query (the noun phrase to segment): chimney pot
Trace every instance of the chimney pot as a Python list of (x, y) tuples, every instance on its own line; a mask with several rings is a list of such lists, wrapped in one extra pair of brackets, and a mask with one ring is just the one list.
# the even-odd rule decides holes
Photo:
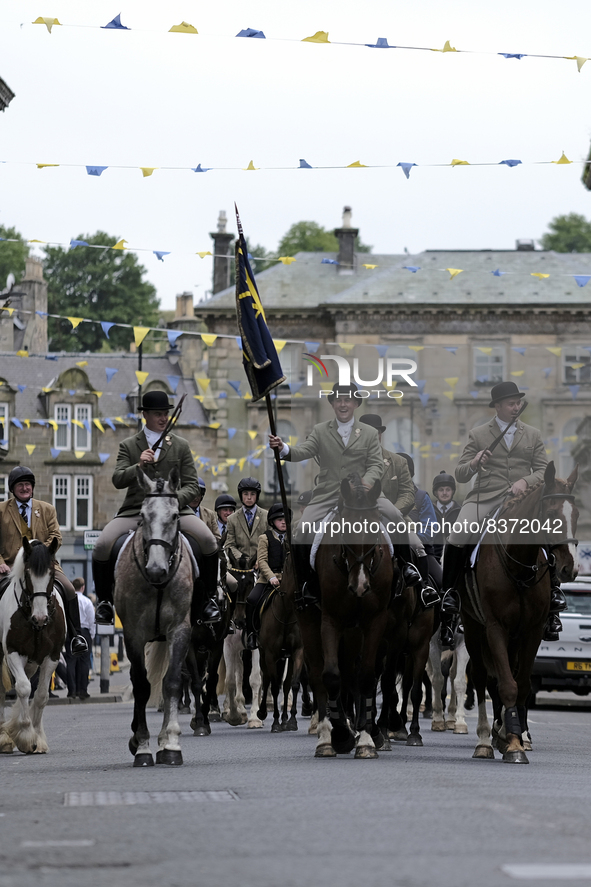
[(354, 273), (355, 257), (355, 243), (359, 230), (351, 226), (352, 210), (348, 205), (343, 208), (342, 227), (334, 230), (334, 234), (337, 238), (339, 243), (338, 261), (337, 272), (342, 275), (351, 275)]

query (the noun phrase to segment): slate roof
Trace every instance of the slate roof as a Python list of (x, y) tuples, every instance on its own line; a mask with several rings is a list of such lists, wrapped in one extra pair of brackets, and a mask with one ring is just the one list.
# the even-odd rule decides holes
[[(336, 253), (297, 253), (296, 262), (288, 266), (278, 265), (257, 274), (257, 283), (265, 310), (282, 310), (312, 309), (319, 306), (336, 309), (340, 306), (358, 306), (412, 304), (443, 306), (450, 305), (553, 305), (562, 304), (588, 306), (591, 294), (591, 281), (588, 289), (578, 286), (572, 275), (591, 275), (591, 253), (567, 254), (550, 251), (492, 250), (429, 250), (413, 255), (390, 255), (356, 254), (357, 268), (352, 275), (339, 274), (337, 266), (321, 263), (323, 258), (336, 259)], [(197, 315), (218, 311), (235, 310), (235, 289), (230, 288), (195, 306)], [(463, 269), (462, 273), (451, 282), (445, 268)], [(403, 269), (404, 265), (419, 266), (421, 270), (415, 273)], [(551, 274), (549, 279), (532, 278), (531, 273)], [(370, 263), (379, 266), (374, 270), (365, 270), (362, 263)], [(495, 270), (509, 272), (500, 276), (492, 275)]]
[[(129, 400), (121, 398), (121, 394), (137, 393), (138, 384), (135, 373), (138, 367), (138, 358), (136, 354), (124, 353), (99, 354), (70, 352), (51, 355), (52, 360), (37, 354), (22, 359), (13, 353), (0, 352), (0, 375), (15, 391), (15, 416), (30, 419), (45, 418), (42, 401), (39, 397), (42, 387), (50, 387), (66, 369), (80, 369), (86, 373), (94, 390), (103, 392), (98, 401), (99, 417), (126, 416), (130, 409)], [(193, 377), (185, 377), (180, 380), (173, 402), (184, 393), (188, 395), (183, 406), (182, 425), (192, 422), (205, 425), (208, 421), (200, 402), (192, 396), (198, 393)], [(149, 372), (146, 384), (160, 379), (170, 390), (167, 375), (181, 376), (180, 365), (173, 365), (165, 355), (149, 354), (143, 356), (143, 370)], [(105, 367), (119, 370), (108, 384)], [(86, 361), (87, 365), (83, 367), (75, 366), (78, 361)], [(21, 393), (17, 388), (18, 384), (27, 386)]]

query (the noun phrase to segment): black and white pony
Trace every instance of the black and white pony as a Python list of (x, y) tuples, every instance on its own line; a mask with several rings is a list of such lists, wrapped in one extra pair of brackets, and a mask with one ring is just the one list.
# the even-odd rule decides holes
[[(51, 675), (57, 666), (66, 634), (65, 614), (61, 598), (54, 586), (55, 553), (59, 545), (55, 537), (48, 547), (38, 540), (30, 541), (23, 536), (23, 545), (17, 555), (10, 574), (10, 581), (0, 601), (0, 663), (2, 674), (0, 685), (0, 753), (11, 754), (15, 748), (24, 753), (47, 753), (48, 745), (42, 722), (43, 712), (48, 700)], [(13, 679), (17, 696), (10, 718), (4, 721), (5, 694), (11, 687)], [(31, 677), (40, 669), (38, 687), (30, 704)]]

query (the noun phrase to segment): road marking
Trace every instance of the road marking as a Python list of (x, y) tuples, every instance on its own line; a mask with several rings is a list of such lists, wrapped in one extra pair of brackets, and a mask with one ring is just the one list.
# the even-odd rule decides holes
[(591, 864), (541, 864), (529, 864), (503, 865), (501, 869), (503, 873), (515, 879), (530, 880), (591, 880)]
[(239, 800), (238, 794), (230, 790), (213, 790), (209, 791), (172, 791), (128, 792), (110, 791), (88, 792), (69, 792), (64, 794), (64, 806), (122, 806), (144, 804), (173, 803), (180, 802), (230, 801)]
[(66, 847), (90, 847), (95, 845), (95, 840), (91, 839), (82, 839), (78, 840), (50, 840), (42, 841), (26, 840), (21, 842), (20, 846), (24, 848)]

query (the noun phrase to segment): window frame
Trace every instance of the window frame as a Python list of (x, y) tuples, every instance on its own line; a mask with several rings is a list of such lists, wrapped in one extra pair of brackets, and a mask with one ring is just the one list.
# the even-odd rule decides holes
[[(507, 367), (507, 350), (505, 342), (494, 345), (489, 345), (476, 343), (472, 343), (472, 367), (473, 385), (476, 387), (487, 387), (503, 381), (505, 372)], [(498, 378), (492, 374), (493, 363), (490, 361), (495, 355), (495, 351), (502, 359)], [(485, 374), (481, 373), (477, 364), (479, 360), (483, 362), (487, 360), (488, 370), (487, 380), (480, 381), (479, 376), (481, 377)], [(479, 350), (481, 348), (488, 348), (492, 348), (492, 352), (487, 354)]]
[[(71, 501), (72, 483), (71, 485), (72, 476), (67, 474), (54, 474), (52, 482), (52, 504), (56, 510), (56, 514), (58, 518), (58, 523), (60, 530), (70, 531), (71, 527)], [(66, 501), (66, 523), (59, 523), (59, 515), (56, 503), (57, 499)], [(56, 496), (58, 482), (66, 481), (66, 487), (67, 491), (65, 496)]]
[[(86, 428), (82, 429), (75, 425), (73, 427), (73, 449), (78, 451), (89, 452), (92, 448), (92, 431), (88, 431)], [(80, 417), (80, 412), (86, 411), (87, 415), (84, 416), (84, 419), (88, 419), (90, 428), (92, 429), (92, 406), (88, 403), (74, 404), (74, 418), (78, 421), (84, 421)], [(79, 435), (83, 432), (87, 437), (87, 441), (86, 445), (80, 445), (78, 439)]]
[[(82, 530), (93, 529), (93, 474), (76, 474), (72, 476), (72, 490), (73, 522), (74, 530)], [(88, 521), (86, 525), (78, 524), (78, 500), (83, 499), (88, 500)], [(79, 480), (88, 481), (88, 496), (80, 496), (78, 490), (78, 484)]]
[[(562, 345), (562, 383), (565, 385), (591, 385), (591, 354), (589, 350), (589, 346), (585, 346), (576, 344), (578, 345)], [(569, 365), (572, 363), (579, 363), (583, 357), (585, 366), (574, 369)], [(581, 379), (580, 377), (582, 370), (587, 375), (587, 379)], [(575, 376), (571, 379), (567, 378), (568, 371)], [(574, 360), (571, 352), (575, 352)], [(570, 350), (571, 354), (567, 354)]]
[[(72, 405), (67, 403), (56, 403), (54, 407), (54, 420), (57, 424), (58, 427), (54, 430), (54, 448), (61, 451), (68, 451), (72, 449), (72, 426), (71, 422), (72, 416)], [(61, 447), (58, 443), (58, 435), (60, 426), (65, 426), (66, 430), (66, 445)], [(67, 420), (58, 420), (58, 410), (65, 409), (67, 413)]]

